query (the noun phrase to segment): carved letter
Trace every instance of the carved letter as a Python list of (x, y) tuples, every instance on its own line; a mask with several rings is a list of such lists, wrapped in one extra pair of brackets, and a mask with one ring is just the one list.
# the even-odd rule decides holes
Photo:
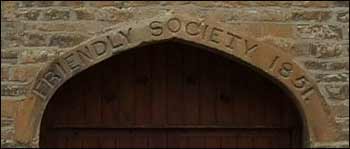
[(271, 63), (269, 67), (270, 69), (270, 71), (274, 71), (275, 67), (276, 64), (280, 57), (279, 56), (275, 56), (275, 58), (274, 58), (272, 63)]
[(201, 38), (204, 39), (205, 37), (205, 36), (208, 26), (209, 25), (205, 24), (204, 29), (203, 29)]
[[(198, 29), (199, 27), (200, 27), (200, 23), (194, 22), (188, 22), (185, 27), (185, 31), (190, 35), (194, 36), (199, 34), (200, 32)], [(193, 30), (194, 28), (198, 28), (196, 29), (198, 30), (195, 30), (192, 32), (191, 33), (190, 29), (191, 31), (190, 26), (193, 26)]]
[[(172, 18), (168, 20), (167, 24), (169, 31), (174, 32), (172, 33), (178, 32), (181, 28), (181, 21), (177, 18)], [(172, 23), (173, 22), (175, 23)]]
[[(116, 40), (114, 35), (113, 37), (112, 37), (108, 35), (107, 38), (110, 43), (112, 46), (112, 48), (118, 48), (124, 45), (122, 44), (124, 43), (120, 42), (120, 40)], [(114, 43), (117, 42), (117, 44)]]
[(79, 57), (76, 56), (75, 53), (69, 53), (67, 56), (63, 57), (64, 62), (68, 65), (71, 70), (74, 71), (79, 70), (81, 67), (80, 60), (79, 62)]
[(226, 33), (231, 37), (229, 43), (225, 45), (227, 47), (233, 50), (234, 50), (234, 45), (233, 44), (236, 38), (237, 39), (241, 39), (243, 38), (239, 36), (229, 32)]
[(43, 80), (45, 79), (41, 79), (38, 83), (34, 88), (33, 92), (39, 96), (43, 99), (45, 100), (48, 95), (49, 92), (51, 88), (46, 81)]
[[(152, 21), (154, 22), (151, 22), (149, 26), (150, 26), (151, 30), (151, 34), (154, 36), (160, 36), (163, 32), (163, 30), (161, 22), (157, 21)], [(152, 32), (153, 31), (155, 32)]]
[(288, 78), (291, 74), (293, 69), (293, 65), (291, 63), (287, 62), (286, 62), (282, 64), (282, 68), (279, 69), (279, 74), (285, 78)]
[(127, 31), (127, 33), (122, 32), (124, 31), (119, 31), (119, 33), (127, 40), (127, 44), (128, 43), (132, 42), (130, 40), (130, 35), (129, 37), (130, 33), (130, 30), (131, 32), (132, 28), (129, 28)]
[(103, 41), (97, 41), (91, 44), (91, 45), (93, 48), (97, 56), (100, 56), (104, 54), (105, 52), (106, 54), (107, 48), (107, 44)]
[(223, 32), (223, 30), (215, 27), (213, 27), (212, 31), (209, 37), (209, 40), (213, 42), (218, 44), (220, 42), (219, 39), (215, 38), (218, 37), (220, 32)]
[(90, 50), (87, 46), (83, 46), (85, 47), (82, 47), (77, 50), (77, 54), (81, 57), (81, 59), (88, 63), (90, 63), (94, 61), (93, 55), (92, 54)]
[(255, 44), (254, 45), (249, 47), (248, 44), (248, 40), (245, 39), (245, 52), (246, 56), (247, 54), (252, 52), (256, 50), (258, 46), (259, 45)]
[(47, 72), (44, 76), (44, 77), (51, 86), (56, 86), (63, 80), (64, 76), (64, 74), (62, 66), (61, 67), (59, 63), (55, 63), (57, 64), (54, 64), (55, 68)]
[[(301, 94), (303, 99), (305, 100), (309, 100), (308, 98), (311, 94), (312, 92), (313, 94), (314, 89), (307, 78), (304, 76), (302, 76), (298, 78), (294, 81), (292, 81), (293, 84), (295, 88), (302, 90), (302, 93)], [(308, 86), (310, 87), (307, 87)]]

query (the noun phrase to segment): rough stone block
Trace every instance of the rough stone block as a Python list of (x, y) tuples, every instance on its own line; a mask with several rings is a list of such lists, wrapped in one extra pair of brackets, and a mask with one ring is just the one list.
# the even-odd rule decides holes
[(9, 80), (11, 81), (28, 82), (32, 81), (37, 73), (38, 73), (41, 67), (40, 65), (17, 65), (12, 67), (11, 68), (11, 75)]
[(50, 37), (48, 45), (49, 46), (57, 47), (62, 48), (71, 47), (76, 45), (87, 39), (89, 37), (80, 34), (74, 33), (63, 33), (61, 34), (55, 34)]
[(6, 84), (1, 84), (1, 96), (21, 96), (25, 95), (27, 88), (27, 86), (26, 85), (22, 85)]
[(328, 71), (340, 71), (349, 70), (349, 61), (325, 61), (321, 62), (317, 61), (308, 60), (304, 62), (304, 67), (305, 65), (306, 69), (311, 70)]
[(342, 36), (343, 36), (342, 29), (341, 27), (333, 25), (321, 25), (317, 24), (313, 25), (309, 24), (299, 24), (301, 25), (297, 25), (297, 35), (302, 38), (309, 39), (332, 39), (339, 40), (343, 39)]
[(294, 21), (315, 21), (319, 22), (328, 21), (331, 17), (331, 11), (312, 11), (298, 10), (294, 10), (292, 13), (292, 18), (290, 18)]

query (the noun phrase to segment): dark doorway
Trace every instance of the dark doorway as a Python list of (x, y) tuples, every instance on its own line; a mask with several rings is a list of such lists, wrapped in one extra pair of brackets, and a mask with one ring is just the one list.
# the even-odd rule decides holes
[(285, 94), (279, 87), (258, 73), (243, 65), (203, 49), (179, 43), (166, 42), (135, 49), (117, 55), (90, 68), (69, 80), (57, 91), (48, 104), (42, 120), (40, 136), (40, 147), (136, 147), (148, 148), (165, 147), (182, 147), (186, 148), (195, 147), (203, 148), (208, 147), (218, 148), (233, 147), (302, 147), (302, 122), (295, 105), (290, 97)]

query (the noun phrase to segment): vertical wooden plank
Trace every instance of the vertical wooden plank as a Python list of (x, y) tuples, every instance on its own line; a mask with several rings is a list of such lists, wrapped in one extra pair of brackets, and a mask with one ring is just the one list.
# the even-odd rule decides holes
[(186, 136), (182, 135), (184, 134), (178, 130), (179, 131), (168, 131), (167, 136), (167, 148), (185, 148), (186, 146), (187, 141)]
[(213, 76), (215, 72), (211, 71), (213, 70), (213, 61), (212, 57), (213, 57), (211, 53), (202, 51), (204, 52), (199, 53), (200, 63), (200, 114), (200, 118), (201, 124), (215, 124), (216, 122), (216, 112), (215, 108), (216, 108), (215, 104), (216, 92), (215, 86), (213, 86), (214, 82), (214, 80)]
[(206, 148), (220, 148), (221, 146), (221, 137), (219, 136), (206, 136), (206, 138), (205, 142)]
[(150, 71), (151, 68), (150, 63), (150, 55), (149, 50), (148, 48), (144, 48), (135, 52), (135, 61), (136, 59), (135, 68), (135, 91), (135, 110), (136, 116), (135, 120), (137, 125), (143, 125), (150, 124), (152, 119), (151, 110), (152, 105), (151, 92), (151, 88), (152, 84), (151, 83), (152, 78)]
[(67, 147), (72, 148), (80, 148), (84, 147), (82, 145), (83, 143), (82, 136), (74, 135), (72, 136), (67, 137)]
[(134, 69), (135, 68), (134, 61), (134, 51), (129, 51), (119, 56), (120, 61), (120, 65), (119, 69), (120, 75), (122, 78), (120, 81), (120, 108), (119, 106), (120, 112), (120, 117), (119, 115), (121, 125), (131, 125), (135, 123), (135, 107), (134, 102), (135, 98), (134, 83), (134, 74), (135, 76)]
[[(272, 141), (273, 141), (271, 136), (265, 135), (261, 134), (263, 135), (253, 136), (255, 137), (254, 140), (254, 147), (257, 148), (268, 148), (272, 147)], [(278, 142), (277, 139), (276, 142)]]
[[(246, 78), (248, 76), (244, 76), (244, 77), (239, 74), (242, 72), (236, 70), (232, 81), (231, 84), (232, 87), (235, 92), (234, 109), (234, 119), (236, 126), (243, 127), (247, 127), (249, 126), (250, 116), (249, 118), (250, 108), (250, 100), (248, 95), (251, 94), (252, 94), (248, 89), (247, 91), (248, 86), (247, 82), (250, 80)], [(242, 73), (244, 74), (244, 70)]]
[[(133, 148), (148, 148), (148, 136), (144, 135), (134, 135), (133, 140)], [(140, 132), (135, 132), (138, 133)]]
[(85, 136), (83, 142), (83, 147), (86, 148), (99, 148), (101, 146), (100, 143), (101, 145), (100, 141), (99, 136), (92, 136), (88, 135), (90, 136)]
[(167, 124), (166, 123), (166, 119), (167, 113), (166, 115), (167, 91), (167, 84), (166, 80), (167, 76), (166, 67), (166, 49), (157, 47), (158, 46), (153, 46), (152, 49), (153, 56), (152, 59), (152, 98), (152, 123), (158, 126)]
[[(74, 86), (72, 85), (68, 85), (70, 86), (67, 86), (64, 94), (62, 98), (64, 102), (62, 103), (63, 107), (62, 112), (65, 114), (60, 118), (62, 118), (60, 122), (59, 123), (60, 126), (63, 126), (68, 127), (74, 124), (75, 123), (76, 111), (74, 104), (70, 104), (69, 100), (70, 101), (74, 103), (76, 103), (77, 99), (77, 96), (75, 96), (74, 91)], [(55, 113), (59, 112), (57, 111), (53, 112)]]
[(246, 76), (250, 80), (246, 82), (248, 86), (244, 89), (247, 90), (245, 97), (248, 100), (247, 103), (249, 107), (249, 111), (247, 116), (249, 117), (248, 124), (250, 124), (246, 127), (259, 127), (263, 126), (264, 120), (264, 109), (265, 111), (264, 104), (265, 102), (263, 98), (262, 98), (264, 93), (265, 94), (264, 89), (270, 87), (268, 82), (264, 82), (264, 78), (261, 77), (257, 75), (252, 71), (250, 70), (246, 72), (250, 74)]
[(100, 80), (101, 78), (99, 70), (98, 72), (98, 67), (92, 67), (85, 71), (87, 72), (84, 79), (86, 82), (86, 86), (84, 86), (84, 88), (86, 87), (87, 89), (85, 93), (85, 94), (88, 93), (88, 96), (85, 96), (86, 104), (86, 123), (88, 124), (95, 125), (100, 124), (101, 120), (101, 95), (100, 93), (101, 89), (99, 88), (100, 84), (101, 81)]
[(167, 60), (168, 58), (167, 65), (167, 98), (168, 102), (167, 105), (167, 109), (168, 117), (167, 115), (168, 124), (172, 125), (177, 124), (182, 124), (183, 122), (184, 113), (183, 84), (183, 54), (183, 49), (179, 49), (171, 46), (170, 44), (167, 50)]
[(205, 137), (203, 136), (188, 136), (187, 139), (187, 147), (190, 148), (205, 148), (206, 143), (205, 142)]
[(62, 148), (67, 148), (68, 147), (67, 143), (67, 139), (69, 139), (65, 136), (61, 136), (56, 139), (58, 140), (55, 140), (55, 145), (57, 145), (53, 147)]
[(234, 100), (232, 94), (236, 92), (235, 91), (231, 89), (230, 83), (230, 79), (232, 70), (231, 70), (229, 61), (226, 60), (222, 60), (222, 58), (217, 58), (218, 64), (216, 67), (217, 68), (216, 75), (217, 81), (216, 83), (218, 88), (217, 94), (216, 105), (218, 124), (227, 125), (232, 124), (233, 122), (233, 111), (234, 105), (233, 107)]
[(101, 148), (115, 148), (117, 147), (116, 144), (117, 146), (116, 141), (116, 137), (114, 136), (101, 136), (100, 138), (100, 142)]
[(162, 130), (162, 131), (153, 132), (152, 134), (152, 131), (149, 137), (149, 148), (166, 148), (167, 144), (166, 130)]
[(199, 124), (199, 81), (198, 77), (199, 75), (198, 52), (200, 52), (196, 49), (190, 48), (186, 48), (184, 51), (184, 99), (187, 103), (182, 106), (185, 106), (184, 123), (186, 124), (190, 124), (194, 125)]
[(120, 75), (119, 70), (119, 60), (120, 59), (116, 58), (114, 59), (110, 59), (104, 62), (103, 64), (104, 68), (101, 73), (101, 80), (100, 85), (101, 91), (102, 113), (102, 121), (105, 127), (112, 127), (118, 125), (119, 121), (119, 96), (118, 98), (119, 90), (119, 81), (121, 76), (118, 75)]
[(221, 142), (221, 148), (235, 148), (237, 145), (236, 139), (238, 139), (234, 136), (224, 136), (220, 138), (222, 139)]
[(118, 136), (118, 144), (117, 148), (131, 148), (133, 145), (133, 136), (129, 135), (126, 135), (122, 136)]
[(252, 148), (254, 144), (254, 137), (249, 135), (240, 135), (239, 137), (238, 135), (237, 142), (237, 147), (240, 148)]

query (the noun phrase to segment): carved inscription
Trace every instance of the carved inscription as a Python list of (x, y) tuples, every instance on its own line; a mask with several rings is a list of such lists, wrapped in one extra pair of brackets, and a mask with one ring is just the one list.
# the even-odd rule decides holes
[(292, 82), (295, 88), (301, 90), (302, 93), (301, 94), (303, 99), (305, 100), (309, 100), (308, 96), (309, 97), (314, 91), (314, 88), (313, 87), (309, 81), (310, 80), (305, 77), (306, 76), (303, 76), (299, 77), (294, 80), (292, 80)]
[(242, 40), (242, 37), (241, 37), (230, 32), (227, 32), (228, 37), (229, 35), (229, 40), (227, 44), (225, 45), (226, 47), (231, 49), (234, 50), (235, 50), (236, 45), (238, 41), (238, 40)]
[(196, 35), (200, 34), (200, 29), (199, 31), (200, 23), (194, 22), (190, 22), (186, 24), (185, 29), (186, 33), (192, 36), (196, 36)]
[(212, 31), (211, 32), (209, 37), (209, 41), (213, 42), (217, 44), (221, 43), (220, 42), (219, 38), (220, 34), (224, 31), (223, 30), (219, 28), (213, 27)]
[(179, 31), (181, 29), (181, 25), (182, 25), (180, 20), (177, 18), (172, 18), (168, 20), (167, 25), (167, 26), (169, 30), (170, 31), (174, 33)]
[(47, 83), (48, 82), (43, 80), (45, 79), (41, 79), (35, 86), (33, 92), (37, 95), (43, 99), (47, 99), (46, 98), (50, 92), (50, 90), (53, 88)]
[[(300, 91), (303, 100), (309, 100), (309, 98), (312, 94), (314, 92), (314, 88), (310, 82), (305, 76), (301, 76), (291, 81), (295, 89)], [(289, 62), (284, 62), (279, 66), (278, 70), (278, 74), (284, 78), (286, 79), (290, 79), (289, 78), (293, 72), (293, 64)], [(280, 56), (275, 56), (270, 65), (269, 66), (269, 70), (273, 72), (277, 69), (277, 65), (280, 59)]]
[[(131, 34), (133, 30), (130, 26), (129, 28), (112, 33), (98, 38), (86, 44), (82, 45), (61, 57), (58, 62), (54, 63), (50, 69), (46, 72), (34, 87), (34, 93), (43, 98), (44, 100), (50, 94), (52, 89), (57, 88), (58, 85), (64, 81), (66, 76), (70, 76), (79, 71), (95, 63), (99, 60), (104, 58), (112, 53), (112, 49), (121, 48), (132, 42)], [(248, 55), (258, 50), (259, 45), (249, 40), (222, 28), (219, 26), (212, 25), (201, 22), (180, 20), (177, 16), (164, 21), (160, 21), (156, 20), (152, 21), (148, 24), (148, 31), (151, 36), (159, 37), (165, 33), (174, 33), (183, 32), (186, 36), (204, 41), (204, 42), (222, 46), (230, 50), (240, 50), (244, 55)], [(275, 72), (283, 78), (288, 80), (293, 73), (293, 63), (287, 61), (281, 62), (280, 56), (275, 56), (272, 60), (268, 67), (271, 72)], [(308, 100), (314, 91), (314, 88), (307, 77), (302, 76), (295, 79), (290, 80), (294, 88), (299, 91), (304, 100)]]
[[(187, 22), (175, 17), (168, 20), (164, 22), (158, 21), (153, 21), (149, 24), (149, 28), (152, 36), (160, 36), (166, 32), (177, 33), (183, 29), (186, 34), (191, 37), (199, 36), (201, 40), (209, 41), (209, 42), (217, 45), (222, 44), (227, 48), (231, 50), (244, 50), (245, 56), (257, 50), (258, 48), (258, 44), (252, 44), (249, 40), (242, 37), (233, 33), (223, 29), (217, 26), (210, 26), (204, 23), (192, 21)], [(242, 47), (245, 49), (240, 49), (236, 47)]]
[(279, 74), (285, 78), (289, 78), (289, 77), (293, 71), (293, 66), (292, 64), (288, 62), (284, 62), (283, 64), (282, 62), (282, 66), (279, 70)]
[(65, 80), (65, 78), (68, 74), (73, 75), (77, 72), (84, 68), (84, 66), (88, 66), (100, 59), (104, 58), (108, 54), (112, 54), (112, 48), (118, 48), (122, 46), (126, 45), (132, 41), (130, 38), (130, 33), (132, 30), (132, 28), (128, 28), (127, 30), (122, 30), (113, 35), (108, 35), (104, 37), (97, 39), (94, 41), (85, 45), (83, 45), (75, 49), (61, 57), (59, 61), (52, 64), (50, 69), (46, 73), (42, 75), (42, 77), (34, 87), (33, 92), (41, 98), (46, 99), (51, 91), (49, 91), (57, 87), (61, 83)]
[(67, 54), (67, 55), (63, 57), (63, 59), (65, 63), (70, 69), (71, 72), (74, 72), (80, 70), (81, 66), (81, 62), (79, 56), (74, 52), (70, 53)]
[(248, 40), (246, 39), (244, 40), (245, 46), (245, 53), (246, 55), (256, 50), (258, 46), (257, 44), (254, 44), (250, 46), (248, 44)]

